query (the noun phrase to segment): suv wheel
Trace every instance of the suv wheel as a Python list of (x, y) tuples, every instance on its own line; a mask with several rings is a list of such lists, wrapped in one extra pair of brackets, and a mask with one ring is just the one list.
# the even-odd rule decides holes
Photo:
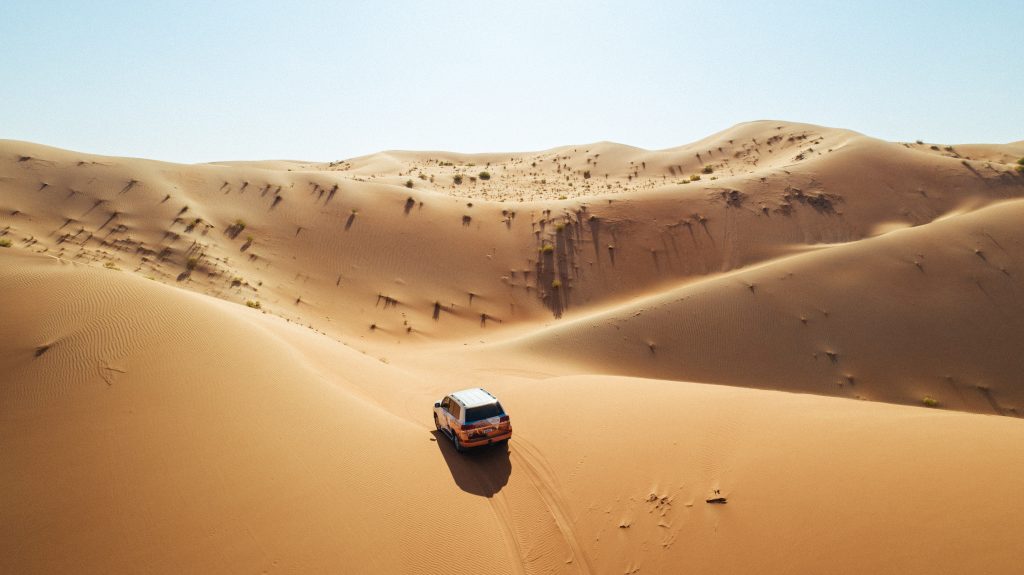
[(442, 429), (441, 427), (436, 413), (434, 413), (433, 416), (434, 422), (435, 424), (435, 428), (440, 431)]
[(452, 435), (453, 443), (456, 451), (461, 453), (465, 450), (457, 434), (453, 432)]

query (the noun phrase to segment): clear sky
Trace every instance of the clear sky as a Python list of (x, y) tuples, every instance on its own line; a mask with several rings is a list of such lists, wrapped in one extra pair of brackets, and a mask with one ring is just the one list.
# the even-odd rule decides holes
[(886, 139), (949, 143), (1004, 142), (1024, 139), (1024, 81), (1021, 1), (726, 1), (704, 2), (451, 1), (363, 2), (208, 1), (204, 2), (3, 0), (0, 4), (0, 138), (20, 139), (88, 152), (190, 162), (242, 159), (335, 160), (387, 149), (441, 149), (467, 152), (532, 150), (607, 139), (652, 149), (681, 145), (743, 121), (770, 118), (848, 128)]

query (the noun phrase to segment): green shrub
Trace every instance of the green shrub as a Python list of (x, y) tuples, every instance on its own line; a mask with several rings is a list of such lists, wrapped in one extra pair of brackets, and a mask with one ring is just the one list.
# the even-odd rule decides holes
[(556, 290), (560, 289), (561, 285), (562, 285), (560, 281), (556, 279), (552, 281), (551, 287)]
[(482, 180), (488, 180), (492, 177), (490, 173), (486, 171), (483, 171), (478, 174), (479, 179)]
[(8, 248), (12, 246), (12, 242), (9, 239), (5, 238), (0, 238), (0, 247)]
[(545, 254), (554, 252), (554, 248), (551, 244), (547, 244), (542, 247), (539, 251)]
[(689, 180), (692, 182), (701, 180), (701, 176), (696, 174), (694, 174), (690, 176)]
[(250, 308), (257, 309), (261, 309), (261, 303), (258, 301), (251, 300), (247, 300), (246, 302), (246, 306)]
[(713, 168), (709, 165), (703, 167), (702, 172), (704, 174), (709, 174), (713, 173)]
[(409, 188), (413, 188), (414, 184), (414, 183), (410, 178), (405, 184), (406, 187)]
[(463, 176), (460, 174), (455, 174), (457, 175), (453, 176), (453, 180), (454, 184), (459, 185), (461, 185), (463, 181)]
[(936, 399), (929, 396), (925, 396), (922, 400), (922, 404), (928, 407), (936, 407), (940, 404)]

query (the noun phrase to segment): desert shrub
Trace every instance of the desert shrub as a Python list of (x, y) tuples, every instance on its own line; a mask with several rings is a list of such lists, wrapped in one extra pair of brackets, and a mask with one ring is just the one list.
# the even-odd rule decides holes
[(553, 280), (551, 285), (552, 289), (556, 289), (554, 290), (560, 289), (561, 285), (561, 284), (560, 280), (555, 279), (557, 280)]
[(1018, 160), (1016, 170), (1021, 173), (1024, 173), (1024, 158), (1022, 158)]
[(689, 181), (691, 181), (692, 182), (701, 180), (701, 176), (697, 174), (694, 174), (690, 176)]
[(234, 224), (234, 225), (240, 233), (242, 231), (246, 228), (246, 223), (241, 219), (237, 219)]
[(541, 253), (551, 253), (554, 251), (554, 247), (550, 244), (546, 244), (540, 249)]
[(478, 174), (479, 179), (482, 180), (488, 180), (492, 177), (490, 173), (486, 171), (483, 171)]
[(558, 199), (561, 200), (566, 200), (567, 198), (568, 197), (564, 195), (560, 195)]
[(704, 174), (709, 174), (713, 173), (713, 169), (710, 165), (703, 167), (702, 172)]
[(119, 270), (120, 268), (113, 262), (109, 261), (104, 264), (104, 268), (114, 270)]
[(461, 185), (463, 181), (463, 176), (460, 174), (455, 174), (457, 175), (453, 176), (453, 180), (454, 184), (459, 185)]
[(405, 184), (406, 187), (409, 188), (413, 188), (414, 184), (414, 183), (410, 178)]
[(925, 143), (921, 140), (916, 140), (915, 144), (916, 143), (918, 145), (922, 145)]
[(929, 396), (925, 396), (922, 400), (922, 404), (928, 407), (936, 407), (940, 404), (936, 399)]
[(261, 304), (259, 301), (251, 300), (247, 300), (246, 302), (246, 306), (250, 308), (257, 309), (261, 309)]
[(193, 270), (197, 267), (199, 259), (195, 257), (191, 257), (187, 260), (186, 264), (186, 268), (191, 271), (192, 270)]
[(11, 247), (12, 243), (9, 239), (5, 238), (0, 238), (0, 247), (8, 248)]
[(584, 171), (583, 174), (584, 179), (590, 179), (591, 177), (591, 173), (588, 169), (587, 171)]

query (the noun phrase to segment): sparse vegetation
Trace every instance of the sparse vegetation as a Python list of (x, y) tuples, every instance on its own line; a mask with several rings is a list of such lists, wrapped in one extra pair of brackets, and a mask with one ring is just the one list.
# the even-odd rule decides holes
[(186, 263), (186, 268), (190, 271), (194, 270), (197, 266), (199, 261), (197, 257), (189, 257)]
[(693, 182), (701, 180), (701, 176), (697, 174), (692, 174), (689, 179), (690, 182)]
[(104, 264), (104, 268), (114, 270), (120, 270), (120, 269), (114, 262), (110, 261), (109, 261)]
[(491, 174), (489, 172), (485, 171), (481, 171), (478, 175), (479, 179), (485, 181), (490, 179), (491, 178)]
[(413, 180), (410, 179), (406, 181), (405, 186), (410, 189), (413, 188), (414, 184)]
[(562, 285), (560, 280), (556, 279), (557, 280), (553, 280), (551, 285), (552, 289), (556, 290), (560, 289), (561, 285)]
[(705, 174), (709, 174), (713, 173), (713, 169), (709, 164), (702, 169), (702, 173)]
[(545, 244), (539, 251), (545, 254), (551, 253), (555, 250), (554, 249), (553, 245), (549, 244)]
[(246, 306), (250, 308), (257, 309), (263, 309), (261, 308), (261, 304), (259, 301), (253, 300), (247, 300), (245, 303)]
[(5, 238), (0, 238), (0, 247), (7, 248), (11, 247), (12, 243), (9, 239)]
[(1017, 161), (1018, 166), (1017, 164), (1016, 170), (1020, 173), (1024, 173), (1024, 158), (1022, 158)]
[(924, 406), (929, 407), (937, 407), (939, 404), (938, 400), (930, 396), (925, 396), (921, 401)]
[(453, 181), (455, 185), (461, 185), (463, 182), (463, 176), (460, 174), (455, 174), (457, 175), (453, 176)]

